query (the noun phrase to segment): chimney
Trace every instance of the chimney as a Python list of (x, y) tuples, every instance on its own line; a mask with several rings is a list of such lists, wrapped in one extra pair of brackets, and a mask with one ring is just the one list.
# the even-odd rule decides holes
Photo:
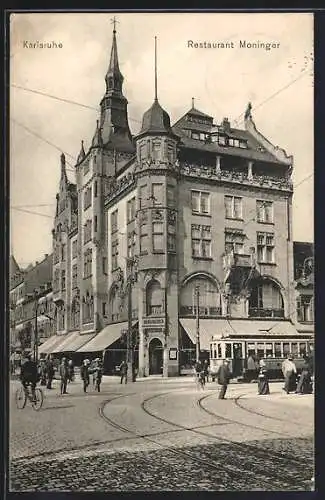
[(225, 117), (225, 119), (224, 117), (221, 125), (224, 131), (226, 132), (230, 132), (230, 123), (227, 117)]

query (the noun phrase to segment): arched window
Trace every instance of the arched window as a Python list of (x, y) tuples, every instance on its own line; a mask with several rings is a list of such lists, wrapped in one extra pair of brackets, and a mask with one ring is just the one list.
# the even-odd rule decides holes
[(180, 314), (183, 316), (189, 316), (196, 315), (197, 311), (197, 302), (199, 302), (199, 312), (201, 316), (221, 316), (221, 295), (217, 286), (208, 276), (201, 275), (192, 278), (183, 285), (180, 298)]
[(249, 316), (256, 317), (284, 317), (284, 304), (279, 285), (270, 279), (260, 279), (254, 281), (250, 289), (249, 308)]
[(157, 280), (151, 280), (147, 286), (146, 293), (147, 315), (160, 315), (162, 312), (162, 290), (160, 284)]

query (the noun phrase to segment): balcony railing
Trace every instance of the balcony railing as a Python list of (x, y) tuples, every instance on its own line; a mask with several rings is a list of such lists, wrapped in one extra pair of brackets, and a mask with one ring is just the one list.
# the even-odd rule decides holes
[(249, 317), (264, 318), (284, 318), (284, 309), (280, 309), (262, 308), (249, 308)]
[(149, 316), (153, 315), (154, 316), (158, 316), (162, 315), (163, 311), (162, 310), (162, 306), (160, 305), (153, 305), (148, 307), (147, 315)]
[[(213, 317), (218, 317), (222, 315), (222, 312), (221, 307), (216, 307), (202, 306), (204, 307), (199, 307), (199, 316), (202, 317), (206, 316)], [(195, 306), (181, 306), (180, 309), (180, 316), (187, 317), (192, 317), (197, 315), (197, 307)]]
[(240, 172), (233, 170), (227, 170), (223, 169), (218, 171), (215, 167), (205, 165), (191, 164), (187, 162), (181, 162), (180, 169), (181, 173), (187, 176), (204, 178), (216, 180), (230, 181), (231, 182), (252, 185), (260, 187), (267, 187), (292, 191), (292, 179), (285, 177), (276, 177), (274, 176), (253, 174), (252, 176), (249, 176), (248, 172)]

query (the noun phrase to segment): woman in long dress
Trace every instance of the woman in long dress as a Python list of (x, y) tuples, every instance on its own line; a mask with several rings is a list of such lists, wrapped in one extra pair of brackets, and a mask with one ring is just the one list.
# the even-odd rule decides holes
[(258, 377), (258, 394), (261, 395), (265, 395), (270, 394), (269, 384), (266, 365), (263, 359), (262, 361), (261, 359)]

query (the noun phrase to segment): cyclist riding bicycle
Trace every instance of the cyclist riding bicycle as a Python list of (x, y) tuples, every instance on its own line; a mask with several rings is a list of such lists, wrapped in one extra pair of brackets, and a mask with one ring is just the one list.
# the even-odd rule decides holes
[(32, 400), (36, 402), (36, 398), (35, 391), (36, 385), (39, 379), (37, 363), (31, 359), (31, 355), (27, 353), (26, 360), (22, 365), (21, 370), (20, 379), (26, 393), (28, 389), (28, 385), (31, 385)]
[(205, 384), (205, 373), (204, 368), (201, 362), (199, 360), (195, 365), (195, 370), (197, 382), (198, 383), (203, 387)]

